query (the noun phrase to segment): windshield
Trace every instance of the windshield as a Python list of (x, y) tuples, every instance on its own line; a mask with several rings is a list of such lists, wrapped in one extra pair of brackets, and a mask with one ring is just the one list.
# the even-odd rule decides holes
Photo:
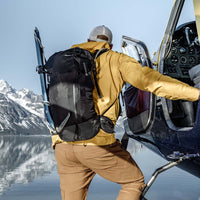
[(178, 22), (177, 26), (181, 26), (180, 25), (188, 22), (195, 21), (195, 17), (194, 10), (193, 1), (191, 0), (187, 1), (189, 0), (185, 0), (185, 3), (184, 3), (182, 11)]

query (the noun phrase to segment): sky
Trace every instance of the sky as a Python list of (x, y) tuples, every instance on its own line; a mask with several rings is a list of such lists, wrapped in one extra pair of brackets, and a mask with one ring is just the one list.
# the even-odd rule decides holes
[(18, 90), (24, 88), (32, 90), (37, 94), (41, 94), (39, 76), (36, 72), (37, 61), (34, 38), (33, 32), (35, 27), (38, 27), (44, 48), (46, 58), (58, 51), (68, 49), (71, 45), (86, 42), (90, 32), (96, 25), (106, 25), (112, 30), (113, 36), (113, 50), (121, 52), (121, 39), (123, 35), (128, 36), (143, 41), (147, 46), (151, 56), (158, 48), (163, 38), (174, 0), (167, 0), (163, 1), (159, 0), (103, 0), (99, 1), (95, 0), (0, 0), (0, 79), (6, 80), (11, 85)]

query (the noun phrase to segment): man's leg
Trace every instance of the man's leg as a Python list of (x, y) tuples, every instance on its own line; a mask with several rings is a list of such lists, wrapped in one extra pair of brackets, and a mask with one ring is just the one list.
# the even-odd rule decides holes
[(76, 155), (80, 162), (89, 168), (93, 170), (93, 171), (106, 179), (119, 184), (123, 187), (122, 188), (117, 199), (120, 200), (138, 200), (145, 185), (144, 183), (144, 179), (143, 175), (141, 171), (135, 162), (127, 151), (121, 148), (121, 144), (118, 142), (112, 145), (104, 146), (96, 146), (76, 147)]
[(60, 184), (62, 200), (86, 200), (87, 195), (89, 186), (91, 181), (95, 174), (94, 172), (83, 165), (79, 162), (74, 154), (73, 145), (65, 144), (57, 144), (56, 147), (55, 151), (55, 155), (58, 167), (58, 171), (60, 178)]

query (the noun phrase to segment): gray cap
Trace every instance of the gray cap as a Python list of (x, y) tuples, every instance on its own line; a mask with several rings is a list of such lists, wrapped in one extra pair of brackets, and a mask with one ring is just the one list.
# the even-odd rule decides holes
[[(109, 43), (110, 45), (112, 42), (112, 34), (111, 30), (107, 27), (103, 25), (102, 26), (98, 26), (93, 29), (90, 34), (89, 39), (93, 41), (104, 41)], [(105, 38), (101, 36), (106, 36)]]

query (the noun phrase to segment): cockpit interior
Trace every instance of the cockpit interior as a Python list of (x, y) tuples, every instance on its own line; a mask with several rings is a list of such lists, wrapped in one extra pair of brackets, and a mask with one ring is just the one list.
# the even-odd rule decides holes
[[(177, 28), (172, 36), (165, 54), (163, 70), (163, 74), (170, 76), (186, 83), (192, 86), (199, 87), (200, 85), (200, 46), (198, 38), (197, 30), (195, 21), (194, 21), (183, 24)], [(182, 100), (170, 101), (172, 100), (167, 100), (168, 111), (171, 119), (175, 126), (180, 127), (192, 127), (195, 121), (197, 106), (198, 102), (191, 102)]]

